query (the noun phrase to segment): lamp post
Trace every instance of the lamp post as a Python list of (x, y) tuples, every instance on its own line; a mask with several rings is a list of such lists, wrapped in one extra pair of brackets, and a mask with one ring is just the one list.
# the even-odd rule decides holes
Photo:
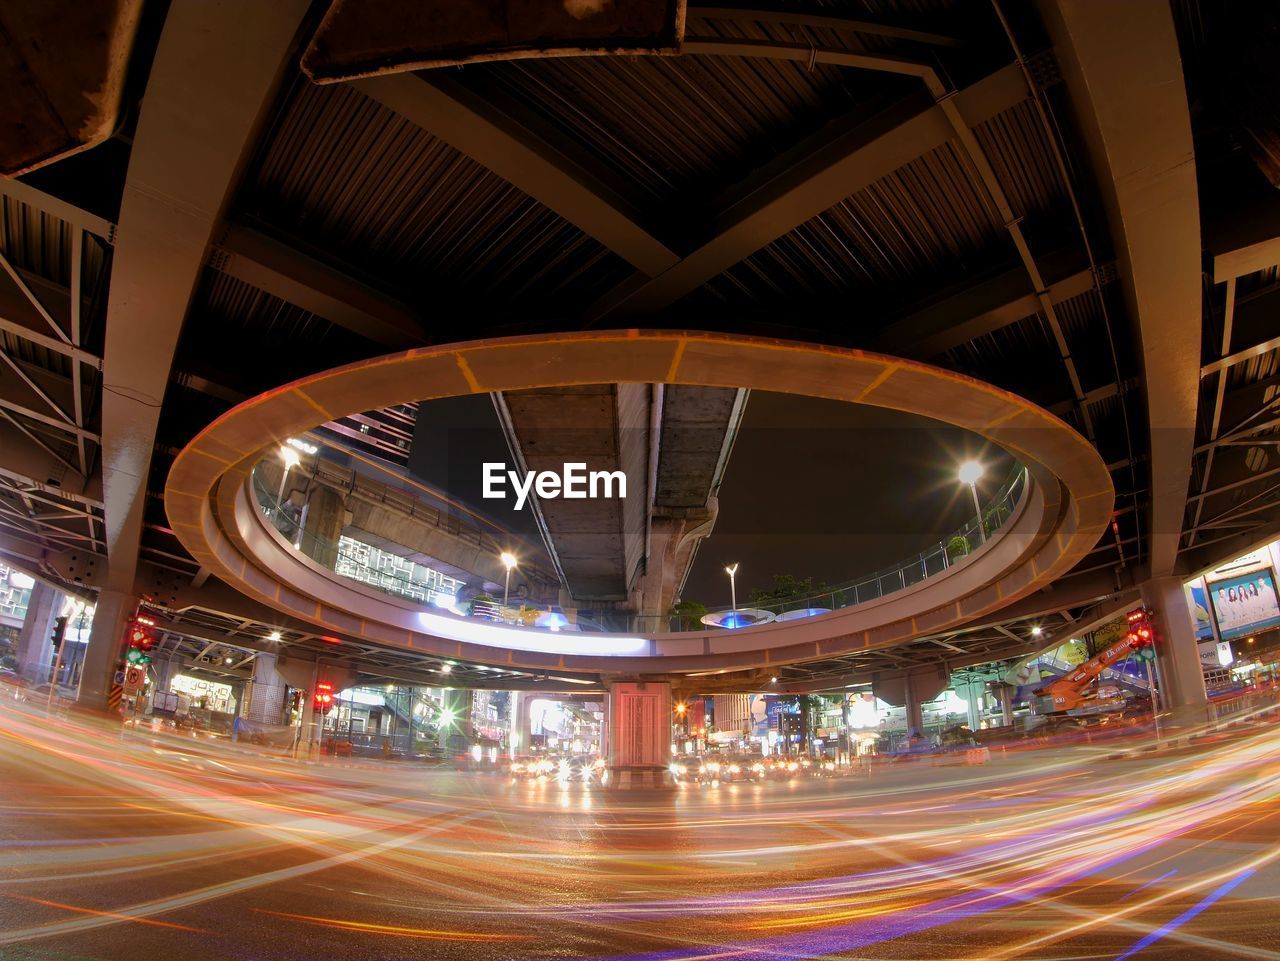
[[(732, 610), (736, 615), (736, 581), (735, 577), (738, 566), (738, 562), (725, 567), (726, 572), (729, 576), (731, 585), (731, 606)], [(736, 618), (734, 620), (736, 624)]]
[(279, 449), (279, 455), (284, 465), (284, 469), (278, 489), (275, 508), (277, 516), (281, 513), (282, 502), (289, 472), (300, 463), (300, 455), (294, 448), (286, 444), (282, 444)]
[(982, 464), (974, 460), (968, 460), (961, 465), (959, 471), (959, 480), (969, 486), (973, 502), (978, 531), (981, 543), (985, 543), (986, 539), (978, 496), (976, 489), (976, 484), (983, 474)]
[(518, 560), (515, 555), (509, 552), (503, 552), (500, 556), (500, 560), (506, 570), (505, 578), (503, 607), (506, 608), (508, 604), (511, 571), (518, 565)]

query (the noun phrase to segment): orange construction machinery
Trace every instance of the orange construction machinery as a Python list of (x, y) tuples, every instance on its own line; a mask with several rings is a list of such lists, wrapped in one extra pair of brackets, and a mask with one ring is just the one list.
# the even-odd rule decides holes
[(1149, 660), (1154, 654), (1152, 629), (1150, 625), (1150, 611), (1139, 609), (1127, 614), (1129, 632), (1105, 650), (1064, 676), (1055, 679), (1034, 691), (1039, 701), (1035, 704), (1035, 713), (1043, 715), (1091, 713), (1123, 707), (1124, 701), (1118, 690), (1108, 694), (1105, 689), (1095, 687), (1098, 678), (1108, 667), (1136, 653), (1139, 657)]

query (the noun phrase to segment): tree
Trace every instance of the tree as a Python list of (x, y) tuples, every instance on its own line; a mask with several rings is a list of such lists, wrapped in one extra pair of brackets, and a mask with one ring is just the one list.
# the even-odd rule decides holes
[(678, 619), (678, 629), (683, 631), (694, 630), (704, 630), (705, 626), (700, 619), (708, 613), (708, 607), (696, 601), (686, 600), (681, 600), (673, 606), (670, 613), (672, 617)]
[(750, 597), (750, 604), (756, 607), (773, 608), (799, 601), (813, 598), (828, 591), (828, 586), (823, 582), (815, 583), (811, 576), (801, 580), (789, 574), (774, 575), (773, 589), (767, 590), (753, 587)]
[(969, 543), (965, 537), (957, 534), (951, 538), (946, 547), (947, 558), (949, 563), (953, 563), (962, 557), (966, 556), (970, 551)]
[(983, 517), (983, 527), (984, 535), (989, 538), (1000, 528), (1008, 517), (1010, 512), (1007, 506), (1003, 502), (987, 509)]

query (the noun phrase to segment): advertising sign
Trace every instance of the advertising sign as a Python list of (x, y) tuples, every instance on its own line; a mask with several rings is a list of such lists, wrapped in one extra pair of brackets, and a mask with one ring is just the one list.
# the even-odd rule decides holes
[(1280, 625), (1280, 606), (1277, 602), (1274, 570), (1268, 567), (1209, 583), (1209, 593), (1223, 640), (1229, 639), (1267, 628)]
[(1195, 631), (1197, 639), (1203, 641), (1213, 638), (1213, 628), (1203, 583), (1199, 579), (1184, 585), (1188, 596), (1188, 602), (1194, 619)]

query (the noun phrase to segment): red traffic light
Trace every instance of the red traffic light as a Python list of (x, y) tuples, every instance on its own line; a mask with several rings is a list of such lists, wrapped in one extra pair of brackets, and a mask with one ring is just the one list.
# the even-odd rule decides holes
[(322, 714), (326, 713), (332, 707), (334, 696), (332, 684), (328, 682), (321, 681), (317, 683), (315, 692), (313, 698), (313, 706)]

